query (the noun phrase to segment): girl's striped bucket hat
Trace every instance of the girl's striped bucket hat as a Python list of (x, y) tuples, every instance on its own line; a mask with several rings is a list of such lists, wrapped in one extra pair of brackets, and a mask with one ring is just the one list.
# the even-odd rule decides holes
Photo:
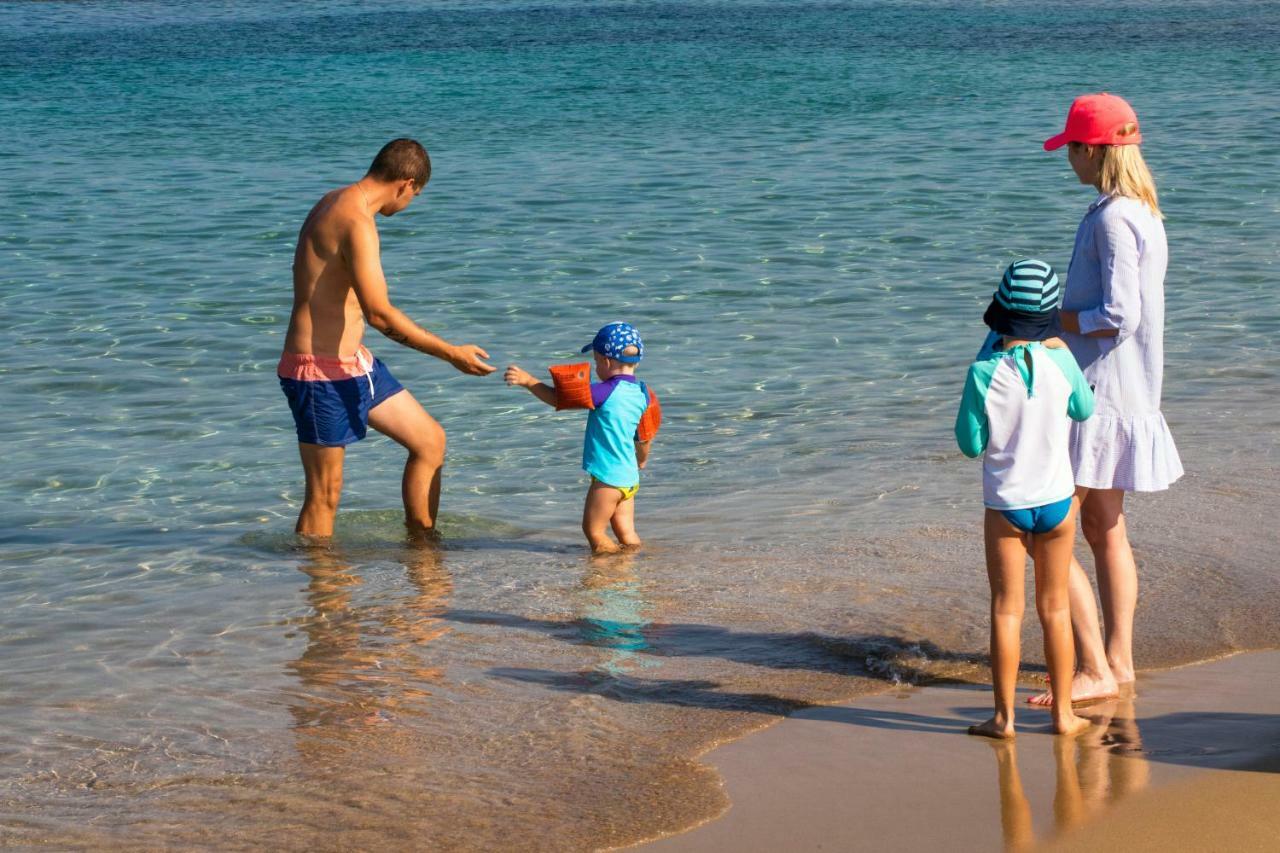
[(1006, 270), (984, 317), (986, 324), (1000, 335), (1030, 340), (1043, 340), (1060, 334), (1058, 307), (1062, 292), (1058, 277), (1051, 264), (1037, 259), (1024, 259), (1013, 262)]

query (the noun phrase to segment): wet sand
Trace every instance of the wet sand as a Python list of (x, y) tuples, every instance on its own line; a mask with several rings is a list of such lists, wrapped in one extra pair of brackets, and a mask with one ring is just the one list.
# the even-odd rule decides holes
[(1019, 715), (1016, 742), (996, 742), (965, 735), (966, 727), (990, 714), (990, 691), (987, 685), (953, 684), (902, 690), (840, 705), (802, 710), (769, 730), (713, 750), (702, 758), (720, 771), (731, 806), (726, 814), (691, 831), (642, 846), (653, 853), (788, 850), (987, 850), (1048, 845), (1053, 850), (1276, 850), (1280, 844), (1280, 650), (1243, 654), (1189, 667), (1142, 673), (1135, 699), (1112, 701), (1084, 710), (1096, 725), (1076, 740), (1052, 736), (1046, 713), (1028, 708)]

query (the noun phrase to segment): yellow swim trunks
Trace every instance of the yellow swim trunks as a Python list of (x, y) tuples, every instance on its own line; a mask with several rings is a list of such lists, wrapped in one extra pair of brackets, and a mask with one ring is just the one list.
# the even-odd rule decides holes
[(628, 487), (612, 486), (593, 477), (593, 482), (612, 488), (616, 489), (621, 493), (623, 501), (629, 500), (635, 497), (639, 489), (639, 483)]

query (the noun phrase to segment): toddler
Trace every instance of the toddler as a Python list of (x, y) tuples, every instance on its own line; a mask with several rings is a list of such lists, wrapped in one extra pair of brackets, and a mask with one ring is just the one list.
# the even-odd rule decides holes
[[(611, 553), (640, 547), (641, 541), (635, 530), (635, 497), (639, 488), (639, 471), (646, 466), (651, 442), (660, 424), (661, 412), (656, 396), (634, 374), (644, 354), (640, 334), (628, 323), (616, 322), (605, 325), (581, 352), (593, 351), (598, 382), (590, 383), (586, 364), (552, 367), (553, 386), (549, 386), (514, 364), (507, 367), (504, 378), (508, 385), (527, 387), (536, 398), (559, 409), (589, 408), (583, 455), (583, 468), (592, 478), (584, 505), (582, 527), (593, 553)], [(617, 544), (608, 537), (607, 529), (612, 528)]]

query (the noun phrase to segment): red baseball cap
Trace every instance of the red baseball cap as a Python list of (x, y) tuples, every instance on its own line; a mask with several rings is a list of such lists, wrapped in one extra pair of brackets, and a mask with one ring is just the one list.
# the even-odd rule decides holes
[(1046, 140), (1043, 145), (1045, 151), (1055, 150), (1070, 142), (1090, 144), (1120, 145), (1137, 144), (1141, 142), (1137, 116), (1130, 104), (1120, 97), (1104, 92), (1080, 96), (1074, 100), (1069, 110), (1064, 131)]

